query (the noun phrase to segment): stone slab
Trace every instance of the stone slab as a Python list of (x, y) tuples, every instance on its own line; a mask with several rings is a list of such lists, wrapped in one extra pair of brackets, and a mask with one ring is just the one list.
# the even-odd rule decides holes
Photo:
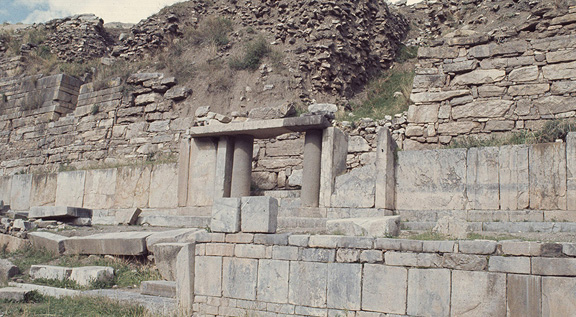
[(12, 210), (19, 211), (28, 210), (30, 207), (30, 198), (32, 182), (32, 175), (22, 174), (20, 175), (13, 175), (11, 184), (10, 205)]
[(524, 209), (529, 207), (529, 197), (530, 193), (528, 160), (529, 148), (523, 145), (511, 145), (507, 146), (503, 146), (499, 148), (499, 155), (498, 162), (499, 174), (500, 208), (504, 210), (515, 210)]
[(3, 200), (5, 205), (9, 205), (10, 204), (12, 176), (4, 176), (0, 177), (0, 200)]
[(212, 256), (196, 256), (195, 265), (194, 294), (199, 295), (214, 296), (218, 297), (222, 296), (222, 257)]
[(365, 264), (363, 272), (364, 276), (362, 290), (362, 310), (374, 311), (383, 313), (406, 314), (408, 272), (407, 268), (393, 267), (377, 264)]
[(258, 269), (258, 260), (254, 259), (235, 258), (225, 257), (223, 259), (222, 282), (222, 293), (224, 297), (249, 300), (255, 300), (256, 298), (257, 275)]
[(29, 218), (48, 219), (58, 219), (81, 218), (92, 218), (92, 210), (90, 209), (73, 207), (57, 206), (34, 206), (36, 207), (31, 207), (28, 216)]
[(360, 310), (361, 306), (361, 291), (362, 287), (361, 283), (362, 277), (362, 264), (342, 263), (328, 263), (328, 270), (327, 293), (327, 307), (337, 309), (347, 310), (351, 311), (356, 310)]
[(542, 316), (542, 277), (538, 276), (533, 276), (509, 274), (507, 276), (507, 316), (512, 317), (537, 317)]
[(576, 259), (572, 258), (554, 258), (534, 257), (531, 259), (532, 269), (531, 273), (537, 275), (558, 276), (576, 276)]
[(320, 187), (319, 206), (330, 206), (330, 200), (333, 192), (336, 177), (346, 171), (346, 159), (348, 151), (348, 136), (342, 131), (333, 127), (331, 127), (324, 130), (322, 140), (322, 146), (320, 180)]
[(55, 254), (63, 254), (65, 249), (64, 242), (67, 238), (67, 237), (52, 233), (48, 232), (43, 232), (37, 231), (39, 232), (32, 232), (28, 233), (28, 237), (34, 247), (38, 249), (44, 249), (51, 252)]
[(0, 288), (0, 300), (2, 301), (21, 302), (25, 301), (30, 291), (15, 287), (6, 287), (4, 288)]
[(115, 214), (115, 220), (117, 224), (124, 225), (135, 225), (137, 222), (138, 218), (142, 211), (140, 208), (130, 208), (132, 209), (124, 210), (117, 210)]
[(140, 293), (144, 295), (148, 295), (164, 297), (175, 298), (176, 296), (176, 282), (172, 281), (165, 281), (160, 280), (156, 281), (143, 281), (140, 285)]
[(42, 279), (59, 280), (61, 281), (70, 278), (70, 275), (73, 269), (66, 267), (46, 265), (31, 265), (29, 272), (29, 276), (33, 279)]
[(146, 166), (144, 167), (122, 167), (117, 169), (116, 184), (116, 191), (114, 197), (114, 206), (118, 208), (143, 208), (148, 207), (152, 166)]
[(13, 263), (6, 259), (0, 259), (0, 283), (4, 283), (8, 282), (8, 280), (16, 275), (20, 272), (17, 266), (16, 267)]
[(388, 129), (381, 129), (377, 135), (378, 143), (376, 158), (376, 168), (375, 207), (393, 210), (395, 208), (396, 186), (396, 176), (395, 172), (396, 160), (396, 154), (397, 146)]
[(168, 281), (176, 281), (176, 259), (178, 254), (183, 247), (187, 245), (187, 243), (158, 243), (153, 245), (152, 250), (154, 254), (154, 258), (155, 264), (162, 277), (163, 278)]
[(30, 196), (30, 206), (52, 206), (55, 204), (57, 183), (57, 174), (41, 174), (37, 175), (32, 175), (32, 184)]
[(322, 308), (326, 308), (327, 280), (327, 263), (305, 262), (292, 262), (290, 266), (290, 276), (289, 303), (291, 304)]
[(262, 233), (275, 233), (277, 228), (278, 208), (278, 202), (275, 198), (263, 196), (264, 197), (242, 197), (241, 202), (241, 229), (243, 232)]
[(334, 191), (331, 198), (330, 206), (333, 207), (370, 208), (374, 207), (375, 202), (376, 180), (376, 168), (375, 164), (370, 164), (359, 168), (356, 168), (347, 173), (340, 175), (335, 178)]
[(195, 292), (195, 265), (196, 243), (189, 243), (182, 247), (176, 258), (176, 291), (177, 301), (180, 313), (187, 315), (192, 315)]
[(208, 137), (230, 135), (251, 135), (258, 139), (268, 139), (283, 134), (293, 132), (304, 132), (311, 129), (323, 129), (331, 126), (330, 122), (323, 116), (319, 115), (313, 115), (315, 116), (295, 117), (281, 119), (261, 120), (250, 120), (242, 122), (235, 122), (223, 125), (211, 125), (199, 127), (194, 127), (190, 129), (191, 136), (195, 138), (200, 137)]
[(213, 232), (236, 233), (240, 231), (241, 219), (241, 198), (216, 198), (212, 207), (212, 215), (210, 227)]
[(452, 272), (452, 283), (451, 314), (454, 316), (506, 316), (506, 274), (458, 271), (456, 270)]
[(448, 210), (452, 209), (463, 210), (466, 203), (465, 195), (466, 185), (466, 149), (453, 149), (449, 150), (407, 151), (398, 151), (398, 162), (396, 178), (397, 185), (396, 190), (396, 208), (410, 210)]
[(9, 253), (14, 252), (25, 249), (31, 246), (30, 240), (23, 239), (15, 237), (10, 235), (4, 234), (0, 234), (0, 249), (2, 249)]
[(499, 200), (500, 196), (499, 191), (499, 176), (498, 172), (499, 160), (499, 148), (495, 147), (486, 147), (482, 148), (469, 148), (467, 155), (467, 166), (466, 189), (466, 193), (468, 200), (468, 209), (476, 210), (491, 209), (499, 209), (500, 205)]
[(185, 229), (180, 229), (158, 232), (154, 232), (146, 238), (146, 242), (148, 250), (153, 250), (153, 245), (160, 243), (171, 243), (188, 242), (192, 241), (195, 235), (200, 232), (205, 232), (205, 229), (187, 228)]
[(57, 180), (56, 198), (55, 205), (58, 206), (64, 206), (83, 207), (84, 192), (86, 175), (86, 171), (73, 171), (69, 172), (62, 172), (58, 173)]
[[(212, 205), (214, 196), (215, 172), (217, 161), (217, 145), (212, 138), (195, 138), (191, 140), (190, 147), (188, 178), (187, 206), (207, 206)], [(218, 178), (224, 179), (225, 174), (218, 174)], [(225, 154), (224, 159), (227, 158)]]
[(83, 267), (76, 267), (71, 269), (70, 279), (74, 281), (81, 286), (88, 286), (95, 282), (106, 282), (111, 281), (114, 277), (114, 270), (112, 267), (96, 266), (87, 266)]
[(90, 170), (86, 172), (85, 188), (84, 195), (84, 201), (83, 206), (87, 208), (104, 209), (111, 208), (114, 203), (114, 198), (116, 190), (117, 176), (117, 169), (104, 169), (102, 170)]
[(562, 316), (571, 316), (576, 310), (576, 279), (572, 278), (554, 277), (542, 277), (542, 312), (541, 316), (545, 317)]
[(566, 192), (566, 150), (565, 143), (549, 143), (547, 144), (538, 144), (530, 146), (529, 153), (530, 191), (530, 209), (557, 210), (566, 210), (567, 205)]
[(69, 238), (64, 241), (65, 250), (65, 254), (84, 254), (107, 255), (144, 255), (148, 253), (146, 245), (146, 238), (152, 233), (148, 232), (123, 232), (119, 233), (104, 233), (81, 237), (73, 237)]
[[(260, 301), (278, 303), (288, 303), (289, 275), (289, 261), (271, 260), (261, 259), (258, 264), (257, 300)], [(276, 255), (276, 257), (289, 258), (289, 256), (282, 256)], [(278, 251), (282, 249), (275, 249)]]
[(155, 165), (152, 171), (151, 176), (149, 203), (150, 208), (166, 208), (175, 207), (178, 205), (177, 188), (178, 183), (176, 182), (178, 169), (176, 164), (164, 164), (160, 165)]
[(566, 152), (567, 174), (567, 210), (576, 210), (576, 132), (569, 132), (566, 138)]
[(449, 316), (450, 312), (451, 274), (450, 270), (446, 269), (410, 269), (408, 273), (407, 312), (408, 315), (426, 316), (434, 317)]
[(328, 220), (326, 223), (326, 231), (332, 234), (343, 234), (347, 236), (365, 236), (378, 237), (397, 236), (400, 231), (400, 216), (386, 216), (388, 217), (365, 218), (353, 218)]

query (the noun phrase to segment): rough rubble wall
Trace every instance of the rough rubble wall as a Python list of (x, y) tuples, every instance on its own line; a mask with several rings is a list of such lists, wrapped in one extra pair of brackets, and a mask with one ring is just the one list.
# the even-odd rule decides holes
[(421, 47), (418, 54), (419, 62), (414, 80), (411, 98), (415, 105), (411, 106), (408, 112), (408, 125), (405, 132), (404, 148), (411, 149), (437, 146), (450, 143), (454, 138), (470, 135), (490, 134), (528, 129), (532, 130), (540, 128), (547, 119), (576, 117), (576, 84), (573, 80), (576, 76), (576, 38), (573, 34), (540, 39), (516, 39), (501, 43), (495, 42), (486, 43), (486, 38), (481, 36), (463, 37), (448, 39), (443, 46), (431, 47)]

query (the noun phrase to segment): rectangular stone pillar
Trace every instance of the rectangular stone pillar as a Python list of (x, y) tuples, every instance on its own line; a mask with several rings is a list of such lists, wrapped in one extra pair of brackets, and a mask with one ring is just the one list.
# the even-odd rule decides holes
[(217, 149), (217, 143), (211, 138), (194, 138), (191, 142), (189, 168), (188, 193), (187, 206), (207, 206), (212, 205), (214, 194), (214, 187), (210, 184), (214, 184), (215, 176)]
[(528, 155), (528, 146), (522, 145), (507, 145), (499, 148), (499, 173), (500, 209), (505, 210), (519, 210), (529, 208), (529, 193), (530, 189), (529, 180)]
[(376, 181), (375, 204), (375, 208), (391, 209), (395, 209), (396, 183), (395, 167), (397, 143), (392, 139), (391, 134), (388, 128), (382, 128), (378, 133), (378, 141), (376, 159)]
[(189, 171), (190, 153), (190, 139), (183, 139), (180, 144), (179, 150), (178, 171), (178, 206), (182, 207), (187, 206), (188, 194)]
[(179, 312), (186, 316), (191, 316), (193, 311), (194, 298), (195, 266), (195, 243), (189, 243), (182, 247), (177, 256), (176, 263), (176, 290)]
[(566, 140), (566, 152), (567, 174), (567, 210), (576, 211), (576, 132), (568, 133)]
[(312, 207), (319, 207), (320, 178), (322, 147), (322, 130), (310, 130), (306, 132), (304, 150), (303, 172), (301, 192), (301, 201), (303, 206)]
[(324, 207), (329, 207), (332, 194), (334, 190), (335, 177), (346, 172), (346, 158), (348, 151), (348, 139), (346, 134), (337, 128), (330, 127), (323, 130), (320, 179), (320, 185), (319, 206)]
[(564, 143), (548, 143), (544, 144), (537, 144), (530, 146), (529, 155), (530, 191), (530, 209), (556, 210), (566, 210), (567, 203), (566, 194), (566, 187), (567, 183), (566, 178), (566, 149)]
[(217, 151), (214, 184), (214, 198), (230, 197), (233, 161), (234, 145), (234, 139), (231, 137), (224, 136), (219, 138)]
[(468, 203), (468, 209), (473, 210), (496, 210), (500, 208), (499, 195), (499, 148), (493, 147), (482, 147), (480, 148), (469, 148), (467, 156), (467, 172), (466, 183)]

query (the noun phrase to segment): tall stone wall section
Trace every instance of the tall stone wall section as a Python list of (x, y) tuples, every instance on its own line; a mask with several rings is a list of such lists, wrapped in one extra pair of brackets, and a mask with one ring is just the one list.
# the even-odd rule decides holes
[(193, 271), (193, 280), (179, 282), (181, 308), (206, 316), (286, 315), (305, 316), (379, 316), (383, 314), (417, 316), (554, 316), (569, 315), (574, 309), (576, 278), (574, 245), (532, 242), (458, 241), (424, 241), (361, 237), (325, 236), (277, 234), (223, 234), (213, 233), (197, 238), (193, 258), (179, 267), (179, 277)]
[(418, 54), (418, 61), (411, 99), (414, 103), (408, 110), (408, 125), (405, 131), (404, 147), (408, 149), (430, 148), (450, 143), (454, 139), (469, 135), (484, 135), (523, 130), (538, 130), (546, 120), (576, 117), (576, 84), (573, 80), (576, 76), (576, 38), (573, 34), (539, 39), (512, 39), (506, 42), (488, 42), (485, 36), (458, 37), (447, 39), (444, 45), (433, 47), (420, 47)]

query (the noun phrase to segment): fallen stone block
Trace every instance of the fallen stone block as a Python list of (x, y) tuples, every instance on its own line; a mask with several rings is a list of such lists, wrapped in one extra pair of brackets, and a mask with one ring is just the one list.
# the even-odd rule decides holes
[(326, 222), (327, 231), (332, 234), (341, 234), (349, 236), (370, 236), (375, 237), (398, 236), (400, 229), (400, 216), (386, 216), (388, 217), (368, 218), (354, 218), (330, 220)]
[(176, 282), (172, 281), (164, 281), (158, 280), (160, 281), (143, 281), (140, 286), (141, 294), (146, 295), (174, 298), (176, 297)]
[(20, 283), (10, 282), (8, 286), (16, 287), (19, 289), (23, 289), (29, 291), (36, 291), (41, 294), (45, 296), (56, 297), (54, 298), (69, 297), (78, 296), (82, 294), (82, 291), (78, 290), (66, 289), (41, 285)]
[(11, 278), (18, 274), (19, 273), (19, 269), (13, 263), (8, 260), (4, 259), (0, 259), (0, 282), (6, 282)]
[(87, 266), (85, 267), (79, 267), (71, 269), (70, 279), (74, 281), (81, 286), (87, 286), (96, 281), (103, 282), (111, 281), (114, 277), (114, 270), (112, 267), (94, 266)]
[(212, 215), (210, 227), (213, 232), (236, 233), (240, 231), (240, 226), (241, 222), (240, 220), (241, 208), (240, 210), (241, 202), (241, 198), (220, 198), (215, 200), (212, 209)]
[(29, 272), (29, 276), (33, 279), (41, 279), (60, 280), (64, 280), (69, 278), (71, 274), (72, 269), (65, 267), (46, 265), (32, 265)]
[(38, 249), (44, 249), (51, 252), (55, 254), (63, 254), (65, 249), (64, 242), (67, 238), (63, 236), (47, 232), (32, 232), (28, 234), (28, 237), (32, 243), (33, 246)]
[(65, 250), (65, 254), (84, 254), (107, 255), (144, 255), (148, 253), (146, 242), (146, 238), (152, 234), (148, 232), (120, 232), (116, 233), (105, 233), (82, 237), (73, 237), (69, 238), (64, 241)]
[(79, 218), (91, 218), (92, 214), (92, 210), (83, 208), (60, 206), (35, 206), (31, 207), (28, 215), (29, 218), (54, 219)]
[(203, 229), (190, 228), (192, 229), (179, 229), (161, 232), (153, 233), (146, 238), (147, 250), (153, 250), (153, 246), (159, 243), (173, 243), (186, 242), (193, 238), (197, 232), (204, 232), (206, 231)]
[(277, 228), (278, 208), (278, 202), (275, 198), (263, 196), (264, 197), (242, 197), (241, 202), (241, 229), (243, 232), (264, 233), (275, 233)]
[(36, 224), (33, 223), (29, 221), (26, 221), (22, 219), (16, 219), (13, 224), (12, 226), (13, 228), (25, 231), (28, 231), (33, 229), (36, 228)]
[(5, 251), (10, 253), (18, 250), (22, 250), (28, 248), (31, 244), (29, 240), (18, 238), (10, 235), (4, 234), (0, 234), (0, 249), (4, 249)]
[(156, 266), (160, 273), (163, 278), (169, 281), (176, 281), (176, 259), (178, 254), (182, 248), (188, 244), (186, 243), (159, 243), (154, 245), (152, 249), (154, 254), (154, 258)]
[(140, 208), (133, 208), (135, 209), (124, 210), (120, 210), (116, 211), (115, 215), (115, 219), (117, 224), (126, 225), (135, 225), (137, 222), (138, 218), (142, 211)]
[(0, 289), (0, 300), (19, 302), (25, 301), (30, 291), (14, 287), (6, 287), (8, 288), (4, 288)]

